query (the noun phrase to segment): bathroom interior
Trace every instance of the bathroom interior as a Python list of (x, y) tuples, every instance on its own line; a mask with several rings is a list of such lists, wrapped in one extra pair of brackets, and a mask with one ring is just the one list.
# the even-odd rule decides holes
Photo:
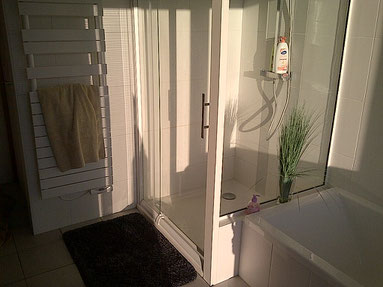
[[(0, 0), (1, 29), (0, 210), (0, 286), (56, 286), (57, 281), (64, 286), (292, 286), (383, 286), (383, 253), (378, 244), (383, 240), (382, 132), (379, 124), (383, 118), (383, 91), (378, 78), (383, 46), (383, 0), (264, 0)], [(60, 118), (45, 107), (43, 92), (76, 87), (94, 88), (99, 105), (95, 108), (102, 155), (81, 165), (63, 170), (51, 132), (52, 121), (61, 127)], [(300, 155), (287, 203), (281, 201), (282, 134), (298, 107), (304, 111), (312, 124), (312, 134)], [(288, 49), (285, 70), (278, 72), (279, 46), (286, 41)], [(144, 225), (159, 240), (152, 244), (141, 229)], [(143, 248), (164, 251), (160, 259)], [(93, 134), (87, 126), (80, 134)], [(250, 210), (256, 200), (257, 211)]]

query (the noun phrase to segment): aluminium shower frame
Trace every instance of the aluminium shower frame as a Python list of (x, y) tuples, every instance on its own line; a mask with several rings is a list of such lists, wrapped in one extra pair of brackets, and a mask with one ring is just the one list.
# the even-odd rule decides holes
[[(223, 159), (224, 125), (226, 80), (228, 28), (229, 10), (229, 0), (212, 0), (211, 51), (209, 129), (207, 172), (204, 241), (204, 252), (202, 256), (197, 247), (166, 215), (155, 209), (145, 202), (143, 196), (143, 172), (142, 127), (141, 84), (137, 79), (137, 140), (138, 166), (137, 170), (138, 200), (137, 208), (150, 219), (154, 222), (156, 227), (189, 261), (203, 278), (210, 284), (217, 284), (218, 260), (218, 236), (220, 217), (221, 183)], [(140, 48), (138, 40), (140, 36), (138, 26), (139, 8), (136, 0), (134, 7), (134, 28), (136, 59), (136, 73), (138, 80), (140, 73)]]

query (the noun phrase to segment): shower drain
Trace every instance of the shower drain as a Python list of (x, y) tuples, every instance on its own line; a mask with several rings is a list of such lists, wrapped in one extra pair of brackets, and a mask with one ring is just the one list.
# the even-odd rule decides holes
[(232, 200), (236, 199), (236, 195), (232, 193), (224, 193), (222, 194), (222, 198), (223, 198), (227, 200)]

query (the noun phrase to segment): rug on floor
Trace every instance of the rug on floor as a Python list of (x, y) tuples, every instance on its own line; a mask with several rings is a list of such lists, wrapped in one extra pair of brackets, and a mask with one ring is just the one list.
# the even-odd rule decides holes
[(171, 244), (156, 228), (139, 213), (133, 213), (112, 220), (101, 222), (63, 233), (63, 239), (74, 261), (77, 266), (85, 284), (89, 287), (100, 286), (144, 286), (152, 287), (182, 286), (194, 280), (198, 274), (192, 266)]

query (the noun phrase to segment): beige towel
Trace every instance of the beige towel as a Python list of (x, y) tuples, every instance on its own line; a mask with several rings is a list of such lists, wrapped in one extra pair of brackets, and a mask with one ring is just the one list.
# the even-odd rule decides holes
[(49, 139), (57, 165), (60, 171), (64, 171), (75, 168), (81, 168), (87, 163), (96, 162), (105, 157), (105, 152), (102, 129), (100, 102), (99, 90), (97, 86), (93, 86), (78, 84), (65, 85), (39, 89), (38, 94)]

